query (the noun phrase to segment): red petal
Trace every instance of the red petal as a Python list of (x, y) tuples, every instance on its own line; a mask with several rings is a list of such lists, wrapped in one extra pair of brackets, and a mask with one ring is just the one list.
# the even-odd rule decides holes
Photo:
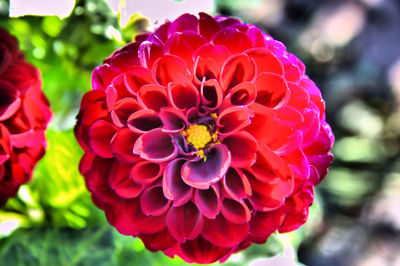
[(163, 193), (163, 189), (161, 185), (158, 185), (148, 188), (144, 191), (143, 192), (140, 197), (140, 205), (142, 210), (145, 215), (159, 216), (167, 211), (170, 205), (170, 201), (164, 197)]
[(223, 185), (225, 193), (230, 197), (234, 199), (239, 200), (243, 198), (246, 198), (247, 196), (252, 194), (250, 184), (246, 176), (240, 170), (233, 168), (229, 168), (224, 179), (223, 180)]
[(249, 82), (242, 82), (234, 87), (231, 91), (230, 102), (232, 105), (241, 106), (246, 106), (251, 104), (255, 101), (257, 94), (257, 89), (253, 83)]
[(156, 162), (163, 162), (171, 160), (177, 155), (177, 150), (176, 146), (172, 142), (172, 140), (169, 134), (163, 132), (159, 129), (154, 129), (140, 136), (136, 142), (134, 146), (133, 153), (140, 155), (144, 159)]
[(250, 230), (249, 234), (258, 238), (264, 238), (268, 237), (277, 230), (282, 224), (284, 220), (285, 216), (285, 210), (283, 207), (271, 212), (267, 212), (255, 211), (252, 216), (250, 223)]
[(247, 237), (249, 229), (249, 223), (237, 224), (233, 223), (229, 221), (221, 214), (216, 217), (216, 218), (212, 220), (205, 218), (204, 227), (201, 235), (207, 240), (213, 244), (222, 247), (230, 248), (240, 243)]
[(133, 95), (136, 95), (138, 91), (143, 85), (150, 84), (154, 82), (153, 80), (151, 71), (145, 68), (141, 67), (136, 67), (125, 73), (124, 79), (124, 83), (129, 92)]
[(252, 43), (247, 34), (243, 33), (232, 27), (228, 27), (230, 28), (225, 28), (221, 30), (213, 36), (212, 43), (217, 44), (225, 45), (232, 54), (240, 53), (252, 47)]
[(111, 117), (114, 124), (120, 127), (124, 127), (127, 123), (128, 117), (132, 114), (136, 112), (140, 109), (140, 107), (136, 100), (133, 98), (128, 98), (128, 97), (120, 100), (114, 105), (114, 109), (111, 113)]
[(222, 68), (221, 73), (221, 85), (224, 91), (226, 91), (235, 86), (245, 81), (251, 81), (255, 77), (256, 71), (256, 67), (252, 59), (245, 54), (237, 54), (233, 55), (226, 60)]
[(162, 127), (163, 131), (168, 132), (178, 132), (184, 129), (186, 125), (186, 118), (182, 112), (174, 108), (162, 108), (161, 112), (160, 110), (159, 116), (161, 119), (164, 126)]
[(213, 17), (205, 13), (201, 13), (203, 12), (199, 13), (199, 33), (203, 36), (209, 40), (213, 37), (213, 35), (219, 31), (220, 27)]
[(189, 202), (184, 205), (177, 207), (171, 207), (167, 214), (166, 221), (169, 230), (172, 235), (177, 241), (181, 242), (185, 242), (185, 240), (189, 240), (197, 238), (201, 231), (203, 227), (203, 216), (196, 207), (196, 206)]
[(167, 86), (169, 82), (175, 81), (176, 76), (179, 74), (188, 78), (191, 75), (188, 72), (186, 64), (182, 59), (174, 55), (165, 55), (158, 59), (154, 64), (152, 70), (158, 83), (164, 86)]
[(129, 199), (130, 198), (134, 198), (138, 196), (142, 191), (142, 185), (136, 183), (130, 179), (129, 175), (132, 165), (118, 162), (116, 161), (111, 168), (110, 173), (108, 179), (109, 184), (120, 197)]
[(222, 201), (222, 205), (221, 212), (224, 217), (231, 222), (237, 224), (242, 224), (247, 222), (251, 219), (250, 211), (246, 205), (243, 201), (238, 201), (226, 198)]
[(93, 123), (89, 130), (89, 142), (92, 149), (96, 154), (102, 157), (107, 158), (112, 158), (113, 156), (111, 149), (111, 140), (116, 132), (115, 128), (112, 124), (107, 122), (103, 120), (98, 120)]
[(196, 189), (195, 191), (194, 198), (194, 202), (202, 214), (206, 217), (210, 219), (214, 219), (219, 213), (221, 209), (221, 202), (219, 190), (217, 186), (211, 186), (210, 188), (206, 190)]
[(139, 137), (140, 135), (131, 131), (130, 129), (126, 128), (120, 128), (114, 136), (111, 141), (111, 149), (112, 153), (116, 159), (122, 161), (122, 162), (133, 163), (140, 159), (138, 155), (133, 154), (133, 148), (136, 141)]
[(178, 109), (184, 110), (188, 109), (192, 107), (197, 107), (200, 102), (200, 97), (199, 92), (195, 86), (188, 80), (182, 76), (179, 75), (175, 77), (175, 81), (170, 83), (168, 86), (168, 92), (170, 100), (172, 105)]
[(270, 73), (263, 73), (258, 75), (255, 83), (257, 88), (257, 93), (256, 102), (262, 105), (272, 108), (276, 108), (281, 105), (288, 100), (288, 94), (289, 92), (287, 84), (285, 80), (282, 76)]
[(159, 112), (161, 107), (165, 107), (169, 105), (168, 96), (166, 89), (164, 87), (153, 84), (148, 84), (150, 85), (143, 85), (138, 92), (138, 100), (139, 104), (140, 104), (146, 108), (148, 108), (158, 112), (158, 110)]
[(150, 184), (152, 183), (162, 176), (163, 171), (163, 167), (160, 164), (147, 161), (138, 161), (132, 168), (129, 175), (136, 183), (146, 185), (146, 184)]
[(201, 236), (193, 240), (187, 241), (180, 246), (184, 256), (182, 256), (187, 262), (192, 263), (194, 262), (202, 264), (209, 264), (215, 262), (220, 259), (227, 254), (230, 250), (230, 248), (225, 248), (218, 246), (216, 246), (205, 240)]
[(198, 26), (198, 21), (197, 17), (191, 14), (185, 13), (174, 20), (169, 26), (168, 30), (168, 34), (169, 36), (176, 32), (182, 32), (186, 30), (190, 30), (194, 32), (197, 32)]
[(218, 127), (219, 127), (218, 132), (219, 134), (223, 135), (227, 135), (232, 134), (242, 129), (247, 126), (251, 123), (249, 111), (247, 108), (234, 106), (229, 108), (228, 108), (223, 111), (220, 113), (216, 122)]
[(191, 199), (193, 189), (185, 183), (183, 181), (181, 175), (181, 166), (187, 161), (184, 159), (176, 159), (168, 164), (164, 171), (163, 184), (163, 189), (165, 197), (173, 201), (173, 205), (176, 207), (184, 204)]
[(221, 88), (219, 84), (216, 79), (212, 79), (206, 81), (202, 83), (201, 88), (201, 99), (203, 106), (207, 106), (210, 110), (214, 110), (218, 108), (222, 103), (223, 97), (223, 93)]
[(160, 128), (163, 126), (162, 122), (160, 118), (156, 112), (152, 110), (139, 110), (132, 114), (128, 117), (127, 122), (128, 128), (132, 130), (132, 131), (140, 134), (143, 133), (150, 131), (154, 129)]
[(280, 60), (272, 53), (266, 49), (264, 48), (254, 48), (246, 51), (245, 53), (256, 62), (257, 72), (259, 74), (264, 72), (275, 73), (280, 75), (284, 75), (284, 71), (283, 66)]
[(258, 144), (254, 137), (250, 134), (244, 131), (241, 131), (230, 135), (223, 140), (222, 143), (227, 146), (227, 147), (231, 153), (232, 160), (231, 161), (231, 166), (236, 167), (248, 167), (252, 165), (256, 160), (256, 152), (258, 148)]
[(161, 231), (153, 234), (143, 234), (139, 235), (144, 244), (147, 249), (153, 252), (170, 248), (176, 244), (177, 242), (170, 233), (167, 229), (165, 229)]
[[(230, 55), (229, 51), (225, 46), (221, 45), (214, 45), (210, 43), (206, 43), (200, 47), (195, 51), (193, 56), (196, 60), (197, 58), (208, 59), (212, 59), (213, 63), (214, 61), (219, 70)], [(217, 74), (219, 73), (215, 73), (213, 74)]]
[(103, 65), (96, 67), (92, 73), (91, 80), (92, 78), (92, 86), (93, 90), (99, 90), (104, 91), (111, 82), (113, 79), (117, 74), (116, 72), (112, 70), (110, 66), (106, 65)]

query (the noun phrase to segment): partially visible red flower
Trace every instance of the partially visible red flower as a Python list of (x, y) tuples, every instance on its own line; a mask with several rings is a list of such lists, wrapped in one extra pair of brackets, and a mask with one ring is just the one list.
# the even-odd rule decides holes
[(17, 40), (6, 31), (0, 28), (0, 207), (11, 197), (15, 196), (20, 186), (30, 180), (34, 166), (41, 159), (44, 154), (46, 146), (46, 142), (44, 132), (51, 115), (48, 102), (41, 90), (41, 83), (39, 71), (25, 61), (24, 56), (19, 50)]
[(305, 73), (305, 67), (301, 61), (285, 50), (285, 46), (254, 26), (243, 23), (237, 19), (200, 13), (198, 17), (186, 13), (174, 21), (163, 24), (154, 32), (137, 36), (135, 41), (116, 51), (94, 70), (92, 77), (92, 90), (83, 97), (75, 134), (85, 153), (79, 166), (96, 205), (105, 211), (108, 221), (123, 234), (139, 236), (150, 251), (161, 250), (169, 256), (178, 255), (187, 262), (208, 263), (225, 260), (233, 253), (255, 243), (264, 243), (273, 231), (286, 232), (297, 229), (306, 221), (314, 196), (314, 188), (325, 176), (333, 157), (330, 152), (334, 139), (330, 126), (325, 121), (325, 107), (320, 91)]

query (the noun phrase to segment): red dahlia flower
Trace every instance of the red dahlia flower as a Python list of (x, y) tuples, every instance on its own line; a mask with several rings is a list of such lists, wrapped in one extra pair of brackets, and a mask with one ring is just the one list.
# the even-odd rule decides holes
[(7, 31), (0, 29), (0, 207), (11, 197), (15, 196), (20, 185), (26, 183), (31, 177), (33, 168), (36, 164), (43, 156), (46, 148), (45, 131), (48, 122), (51, 116), (48, 102), (41, 90), (41, 83), (39, 71), (25, 61), (23, 54), (18, 49), (18, 44), (16, 39), (9, 35)]
[(188, 262), (207, 263), (227, 259), (229, 255), (254, 243), (264, 243), (271, 233), (294, 231), (306, 221), (309, 207), (313, 201), (313, 189), (325, 176), (333, 157), (329, 152), (333, 143), (333, 134), (325, 120), (324, 105), (320, 91), (305, 73), (305, 68), (301, 61), (286, 51), (283, 44), (262, 33), (257, 27), (243, 23), (237, 19), (200, 13), (198, 18), (186, 13), (174, 21), (163, 24), (155, 32), (138, 35), (135, 41), (116, 51), (94, 70), (92, 78), (93, 90), (84, 95), (75, 131), (77, 139), (85, 151), (79, 167), (96, 205), (105, 211), (108, 221), (123, 234), (139, 236), (150, 251), (161, 250), (169, 256), (177, 255)]

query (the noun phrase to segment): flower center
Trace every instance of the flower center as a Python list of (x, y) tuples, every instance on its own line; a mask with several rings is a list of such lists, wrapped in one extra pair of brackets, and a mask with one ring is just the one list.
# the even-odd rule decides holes
[(212, 139), (210, 132), (209, 132), (207, 127), (208, 126), (195, 124), (186, 129), (185, 132), (187, 137), (187, 141), (194, 146), (197, 150), (204, 148)]

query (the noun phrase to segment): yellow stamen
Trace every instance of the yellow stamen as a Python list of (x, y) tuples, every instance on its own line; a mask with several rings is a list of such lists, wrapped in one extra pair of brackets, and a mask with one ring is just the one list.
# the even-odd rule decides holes
[(212, 118), (217, 119), (217, 113), (211, 113), (211, 115), (210, 113), (211, 117), (214, 117)]
[[(204, 125), (200, 125), (194, 124), (196, 125), (191, 126), (184, 131), (180, 133), (186, 132), (182, 135), (186, 134), (187, 138), (187, 141), (191, 144), (197, 149), (201, 149), (205, 147), (212, 139), (210, 134), (207, 128), (208, 127)], [(204, 156), (204, 152), (203, 150), (203, 154)]]

